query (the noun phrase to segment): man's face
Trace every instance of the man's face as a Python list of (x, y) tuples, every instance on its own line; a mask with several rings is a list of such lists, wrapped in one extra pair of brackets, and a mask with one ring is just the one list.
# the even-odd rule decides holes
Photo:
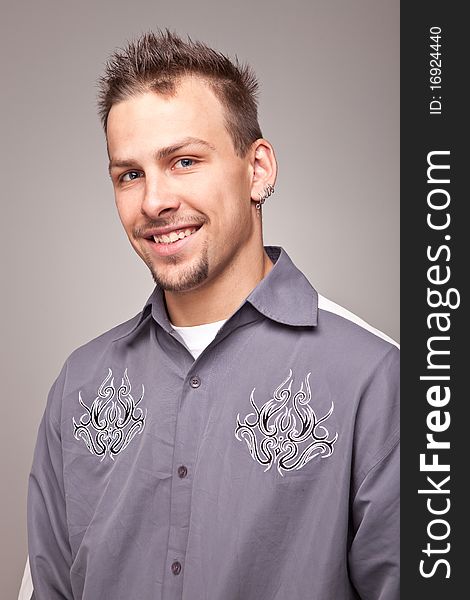
[(132, 245), (150, 269), (156, 283), (166, 290), (176, 292), (194, 289), (228, 273), (250, 245), (261, 242), (259, 225), (251, 202), (251, 189), (253, 173), (252, 151), (243, 159), (236, 155), (231, 137), (226, 130), (222, 105), (207, 85), (197, 78), (187, 77), (179, 84), (175, 96), (163, 96), (149, 91), (112, 106), (108, 117), (107, 136), (111, 173), (119, 215)]

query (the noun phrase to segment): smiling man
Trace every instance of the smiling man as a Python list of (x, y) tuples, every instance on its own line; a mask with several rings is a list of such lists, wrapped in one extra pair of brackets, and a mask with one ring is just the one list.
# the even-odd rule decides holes
[(113, 55), (102, 78), (99, 108), (107, 140), (110, 172), (119, 216), (134, 249), (148, 266), (157, 286), (140, 313), (72, 353), (51, 390), (39, 432), (30, 480), (28, 503), (29, 553), (35, 599), (272, 600), (398, 599), (398, 350), (392, 340), (317, 293), (280, 247), (263, 247), (262, 206), (275, 189), (276, 163), (272, 146), (262, 136), (256, 113), (256, 81), (251, 71), (201, 43), (185, 41), (168, 32), (145, 35)]

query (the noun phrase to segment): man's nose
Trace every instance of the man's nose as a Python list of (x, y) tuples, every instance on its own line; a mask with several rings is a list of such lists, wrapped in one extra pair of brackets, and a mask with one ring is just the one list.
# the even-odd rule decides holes
[(159, 176), (147, 174), (145, 180), (145, 192), (141, 207), (141, 212), (148, 217), (154, 219), (164, 215), (168, 212), (176, 211), (179, 207), (181, 203), (180, 195), (178, 194), (165, 175), (160, 174)]

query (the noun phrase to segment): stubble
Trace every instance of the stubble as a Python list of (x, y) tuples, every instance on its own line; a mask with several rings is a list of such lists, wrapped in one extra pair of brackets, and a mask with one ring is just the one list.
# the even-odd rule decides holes
[(208, 244), (205, 242), (197, 259), (190, 264), (186, 266), (182, 264), (182, 259), (176, 255), (166, 257), (165, 260), (166, 265), (159, 269), (155, 266), (149, 253), (144, 251), (144, 260), (150, 271), (156, 285), (165, 291), (174, 292), (185, 292), (195, 288), (202, 284), (208, 277), (209, 271)]

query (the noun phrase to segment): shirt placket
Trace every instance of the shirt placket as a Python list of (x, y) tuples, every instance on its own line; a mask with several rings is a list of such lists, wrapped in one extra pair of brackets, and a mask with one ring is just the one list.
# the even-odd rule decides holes
[[(191, 509), (191, 501), (197, 452), (200, 438), (204, 424), (208, 398), (209, 384), (209, 368), (206, 361), (204, 367), (198, 359), (191, 366), (185, 377), (181, 391), (175, 434), (175, 441), (172, 468), (172, 481), (170, 503), (170, 522), (164, 579), (163, 600), (170, 600), (181, 599), (183, 592), (183, 587), (186, 551), (188, 539)], [(186, 353), (185, 349), (181, 346), (181, 352)]]

